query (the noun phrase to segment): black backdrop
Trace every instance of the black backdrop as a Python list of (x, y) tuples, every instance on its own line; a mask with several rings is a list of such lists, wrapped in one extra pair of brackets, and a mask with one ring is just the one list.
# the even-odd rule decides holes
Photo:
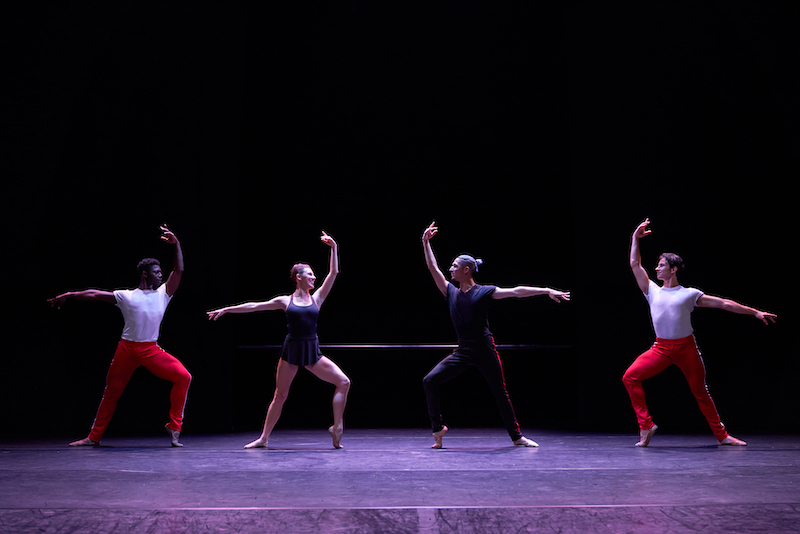
[[(547, 285), (573, 291), (573, 302), (557, 305), (545, 298), (495, 303), (490, 320), (498, 342), (567, 346), (503, 353), (510, 392), (523, 427), (635, 432), (635, 422), (619, 376), (653, 338), (647, 312), (626, 265), (630, 232), (646, 216), (655, 231), (642, 245), (647, 266), (665, 249), (681, 253), (690, 267), (681, 282), (780, 314), (780, 322), (767, 328), (753, 319), (711, 309), (694, 312), (695, 330), (709, 370), (709, 387), (732, 432), (795, 432), (797, 353), (791, 221), (798, 167), (798, 7), (712, 1), (601, 5), (590, 2), (523, 2), (497, 7), (478, 2), (449, 2), (421, 7), (400, 3), (295, 4), (170, 2), (26, 6), (3, 21), (12, 45), (5, 57), (6, 80), (3, 207), (6, 351), (1, 381), (2, 435), (83, 435), (91, 423), (122, 322), (113, 306), (72, 302), (56, 313), (45, 299), (67, 289), (131, 287), (136, 283), (135, 263), (147, 255), (171, 265), (171, 248), (159, 242), (158, 224), (167, 221), (182, 240), (188, 271), (163, 323), (161, 345), (181, 359), (194, 375), (186, 417), (186, 433), (257, 430), (271, 395), (276, 352), (240, 349), (241, 345), (280, 344), (285, 331), (283, 314), (237, 315), (209, 324), (203, 311), (233, 302), (262, 299), (290, 291), (288, 269), (295, 261), (308, 261), (322, 277), (328, 249), (317, 241), (323, 228), (340, 242), (342, 271), (319, 324), (322, 343), (443, 343), (455, 341), (446, 309), (424, 266), (418, 237), (434, 218), (442, 229), (433, 244), (442, 265), (466, 251), (487, 260), (479, 281), (501, 285)], [(331, 351), (353, 382), (346, 423), (352, 427), (423, 427), (427, 425), (420, 379), (444, 351)], [(133, 377), (109, 431), (117, 434), (157, 432), (166, 411), (168, 385), (141, 371)], [(662, 426), (676, 432), (708, 432), (676, 369), (648, 382), (649, 403)], [(453, 426), (498, 425), (496, 409), (476, 372), (446, 386)], [(328, 424), (330, 388), (301, 372), (280, 425), (317, 428)]]

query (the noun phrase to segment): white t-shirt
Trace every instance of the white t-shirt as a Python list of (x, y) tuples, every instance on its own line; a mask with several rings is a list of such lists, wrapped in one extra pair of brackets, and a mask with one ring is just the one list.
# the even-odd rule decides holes
[(116, 306), (120, 308), (124, 319), (124, 328), (121, 336), (124, 340), (139, 342), (148, 342), (157, 341), (163, 316), (172, 297), (166, 293), (166, 283), (153, 290), (148, 289), (118, 290), (113, 292), (116, 302)]
[(645, 296), (649, 304), (653, 326), (657, 337), (664, 339), (680, 339), (692, 335), (693, 331), (690, 314), (696, 306), (698, 300), (704, 293), (698, 289), (679, 286), (672, 288), (665, 288), (650, 280), (648, 288), (648, 292)]

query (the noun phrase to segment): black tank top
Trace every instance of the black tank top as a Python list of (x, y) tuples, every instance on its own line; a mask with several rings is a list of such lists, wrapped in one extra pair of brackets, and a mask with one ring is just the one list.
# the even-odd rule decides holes
[(295, 339), (312, 338), (317, 336), (317, 325), (319, 314), (319, 309), (312, 297), (312, 304), (308, 306), (299, 306), (294, 304), (292, 295), (286, 311), (288, 334), (290, 338)]

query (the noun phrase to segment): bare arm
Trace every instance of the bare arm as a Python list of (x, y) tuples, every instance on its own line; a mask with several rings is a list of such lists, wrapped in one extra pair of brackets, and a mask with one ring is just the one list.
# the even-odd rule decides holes
[(206, 312), (210, 320), (216, 321), (223, 315), (229, 313), (248, 313), (272, 310), (287, 310), (290, 296), (279, 296), (267, 301), (255, 302), (248, 302), (240, 304), (217, 309)]
[(60, 308), (67, 300), (77, 300), (103, 302), (103, 303), (116, 304), (116, 300), (113, 293), (105, 290), (89, 289), (84, 290), (63, 293), (55, 297), (48, 299), (52, 307)]
[(175, 245), (175, 252), (173, 265), (173, 269), (166, 282), (166, 288), (167, 294), (171, 296), (175, 294), (179, 286), (184, 269), (184, 262), (183, 255), (180, 243), (174, 233), (169, 230), (165, 223), (159, 228), (165, 233), (161, 237), (161, 239), (171, 244)]
[(492, 299), (519, 298), (523, 298), (541, 295), (546, 295), (553, 300), (557, 302), (570, 300), (570, 293), (559, 291), (551, 288), (543, 287), (517, 286), (512, 288), (496, 288), (492, 295)]
[(706, 295), (702, 295), (697, 302), (697, 307), (716, 308), (739, 314), (752, 315), (767, 325), (770, 321), (776, 323), (777, 315), (771, 313), (758, 310), (744, 305), (729, 299)]
[(331, 248), (329, 264), (329, 271), (322, 284), (317, 291), (313, 295), (317, 302), (317, 306), (321, 307), (331, 289), (336, 278), (339, 272), (338, 245), (333, 238), (328, 235), (323, 231), (320, 240)]
[(650, 279), (646, 271), (641, 264), (641, 256), (639, 248), (639, 240), (652, 232), (646, 228), (650, 224), (649, 217), (637, 227), (632, 236), (630, 251), (630, 266), (637, 283), (641, 291), (646, 294), (648, 293)]
[(430, 239), (438, 233), (438, 227), (435, 227), (435, 221), (423, 232), (422, 241), (426, 265), (434, 280), (439, 290), (443, 295), (447, 296), (447, 287), (449, 283), (444, 276), (438, 266), (434, 253), (430, 244)]

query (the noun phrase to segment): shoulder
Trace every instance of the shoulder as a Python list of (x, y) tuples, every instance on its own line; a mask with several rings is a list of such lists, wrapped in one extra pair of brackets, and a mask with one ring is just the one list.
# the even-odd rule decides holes
[(494, 293), (498, 288), (494, 285), (485, 285), (478, 284), (473, 288), (476, 292), (476, 297), (480, 298), (489, 297), (494, 294)]

